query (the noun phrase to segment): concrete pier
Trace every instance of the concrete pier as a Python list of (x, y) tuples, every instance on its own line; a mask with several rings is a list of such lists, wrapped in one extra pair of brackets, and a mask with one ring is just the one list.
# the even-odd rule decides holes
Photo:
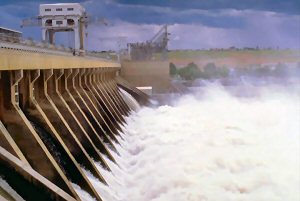
[[(78, 185), (96, 199), (101, 201), (101, 197), (81, 169), (82, 165), (96, 178), (106, 185), (105, 180), (99, 171), (95, 166), (94, 161), (100, 163), (107, 171), (111, 169), (102, 156), (104, 155), (115, 163), (112, 151), (116, 152), (115, 145), (118, 141), (117, 135), (122, 131), (121, 125), (125, 123), (124, 117), (130, 113), (130, 109), (121, 96), (118, 87), (122, 87), (134, 96), (146, 101), (147, 97), (136, 89), (117, 79), (117, 73), (120, 69), (120, 64), (110, 61), (92, 57), (78, 57), (0, 48), (0, 159), (1, 167), (0, 176), (21, 196), (25, 199), (33, 192), (37, 192), (42, 200), (81, 200), (70, 182)], [(1, 196), (5, 196), (4, 190)], [(22, 188), (23, 184), (27, 186)]]

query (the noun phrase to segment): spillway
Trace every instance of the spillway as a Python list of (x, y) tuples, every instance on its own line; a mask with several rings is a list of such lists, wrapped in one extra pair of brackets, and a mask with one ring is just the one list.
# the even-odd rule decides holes
[(299, 144), (300, 132), (300, 99), (299, 86), (271, 85), (260, 86), (254, 85), (226, 86), (206, 83), (200, 87), (193, 87), (190, 94), (180, 96), (170, 95), (166, 105), (154, 106), (150, 104), (149, 97), (119, 76), (120, 64), (93, 57), (75, 57), (53, 53), (26, 51), (1, 48), (0, 63), (0, 200), (61, 200), (150, 201), (189, 200), (193, 201), (210, 200), (289, 200), (294, 201), (299, 200), (300, 178)]
[[(252, 88), (248, 86), (225, 88), (219, 85), (211, 85), (195, 89), (193, 94), (170, 100), (170, 105), (164, 105), (157, 107), (144, 107), (134, 112), (126, 118), (127, 125), (123, 129), (121, 141), (116, 147), (120, 155), (114, 154), (117, 164), (105, 158), (112, 171), (104, 170), (100, 164), (96, 162), (96, 166), (100, 171), (108, 184), (109, 188), (103, 185), (90, 174), (89, 178), (106, 201), (154, 201), (192, 200), (190, 201), (213, 200), (286, 200), (295, 201), (299, 200), (300, 178), (300, 145), (300, 99), (299, 86), (294, 87), (268, 86)], [(87, 196), (83, 192), (82, 197)]]

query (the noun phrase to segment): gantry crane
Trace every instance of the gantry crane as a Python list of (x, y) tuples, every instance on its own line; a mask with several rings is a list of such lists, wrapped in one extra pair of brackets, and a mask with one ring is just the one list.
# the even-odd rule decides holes
[(150, 60), (153, 58), (153, 54), (156, 53), (161, 53), (161, 57), (164, 61), (167, 57), (168, 43), (168, 37), (170, 34), (167, 29), (167, 25), (164, 25), (151, 39), (145, 42), (139, 43), (130, 43), (128, 44), (129, 50), (130, 55), (132, 60)]

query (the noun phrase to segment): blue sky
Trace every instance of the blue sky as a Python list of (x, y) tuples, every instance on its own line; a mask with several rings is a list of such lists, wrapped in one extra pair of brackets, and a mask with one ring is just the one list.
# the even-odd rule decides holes
[[(82, 4), (90, 15), (105, 18), (110, 22), (109, 26), (97, 25), (91, 25), (88, 29), (89, 35), (87, 39), (87, 48), (100, 50), (107, 49), (115, 49), (117, 45), (116, 40), (104, 40), (100, 38), (124, 36), (127, 37), (127, 42), (134, 42), (148, 40), (164, 24), (169, 24), (169, 31), (171, 32), (169, 49), (194, 49), (217, 48), (224, 48), (232, 46), (241, 47), (254, 47), (259, 46), (261, 47), (300, 48), (300, 0), (164, 0), (86, 0), (76, 1), (72, 0), (64, 1), (60, 0), (59, 2), (78, 2)], [(22, 0), (0, 0), (0, 26), (3, 26), (16, 29), (23, 31), (25, 37), (32, 37), (37, 40), (41, 39), (40, 28), (19, 28), (21, 19), (38, 15), (38, 5), (41, 3), (57, 3), (57, 1), (50, 0), (46, 1), (30, 0), (26, 1)], [(58, 43), (64, 43), (68, 45), (68, 34), (58, 34)]]

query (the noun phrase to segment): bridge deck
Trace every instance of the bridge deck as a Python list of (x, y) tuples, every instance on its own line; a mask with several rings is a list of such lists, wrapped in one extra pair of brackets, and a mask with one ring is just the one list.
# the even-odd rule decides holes
[(1, 46), (0, 49), (0, 70), (17, 70), (24, 69), (22, 70), (45, 69), (57, 69), (64, 68), (62, 69), (75, 68), (89, 68), (112, 67), (120, 67), (120, 64), (114, 61), (104, 59), (95, 57), (83, 57), (68, 55), (59, 54), (45, 52), (33, 51), (29, 51), (18, 49), (14, 49)]

